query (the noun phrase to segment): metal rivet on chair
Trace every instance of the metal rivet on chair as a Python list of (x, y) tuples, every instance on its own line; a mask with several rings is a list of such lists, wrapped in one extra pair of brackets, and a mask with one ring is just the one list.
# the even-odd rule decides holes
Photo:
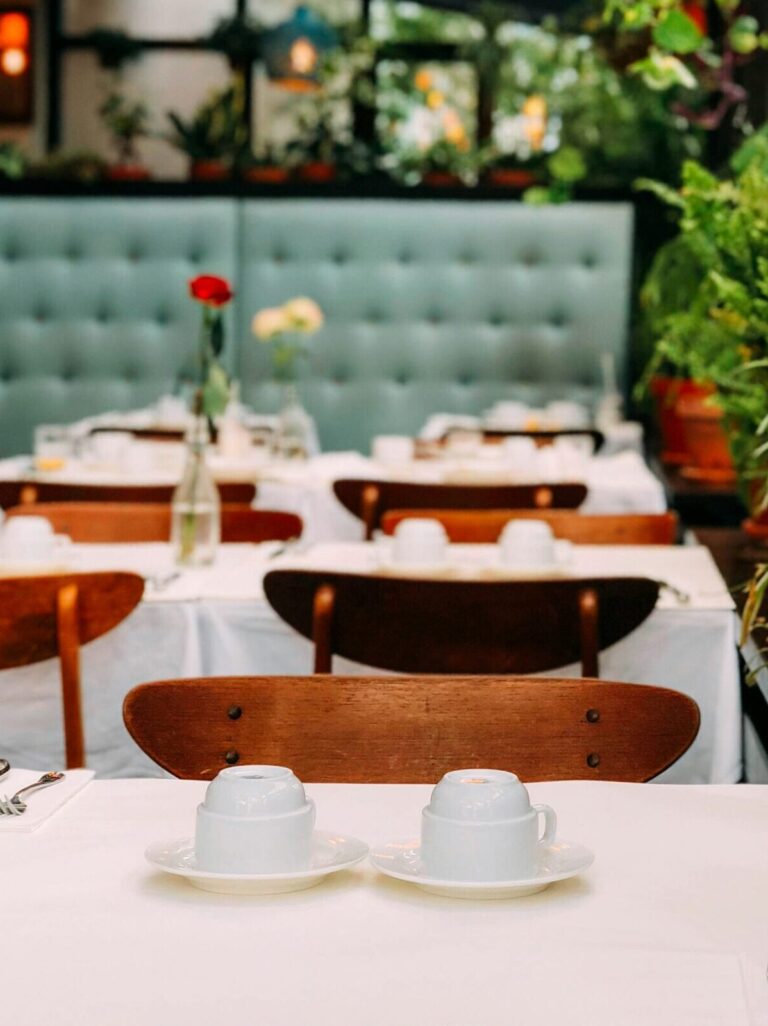
[(593, 723), (597, 723), (600, 719), (600, 714), (599, 710), (595, 709), (589, 709), (586, 714), (586, 718), (588, 722)]
[(227, 714), (230, 719), (235, 720), (239, 719), (242, 714), (242, 710), (241, 707), (237, 705), (232, 705), (228, 710)]
[(587, 757), (586, 761), (588, 766), (591, 768), (596, 768), (600, 763), (600, 757), (598, 753), (590, 753)]
[(537, 508), (547, 508), (551, 507), (553, 499), (553, 494), (551, 488), (543, 487), (537, 489), (534, 494), (534, 503)]
[(235, 750), (230, 750), (225, 754), (224, 759), (228, 765), (232, 765), (236, 764), (239, 760), (239, 753)]

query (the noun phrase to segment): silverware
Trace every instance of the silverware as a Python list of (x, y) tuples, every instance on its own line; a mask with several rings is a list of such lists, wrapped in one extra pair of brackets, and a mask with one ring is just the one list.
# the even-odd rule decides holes
[(691, 600), (691, 596), (687, 593), (664, 581), (656, 581), (659, 587), (669, 592), (676, 600), (681, 605), (685, 605), (689, 604)]
[(21, 796), (57, 783), (65, 778), (65, 773), (52, 771), (41, 776), (39, 780), (19, 790), (9, 799), (5, 796), (0, 796), (0, 815), (21, 815), (26, 810), (27, 806), (25, 802), (21, 800)]
[(149, 585), (155, 592), (159, 592), (165, 590), (168, 586), (181, 577), (181, 573), (178, 570), (164, 575), (157, 575), (145, 577), (145, 583)]
[(268, 554), (266, 558), (270, 560), (275, 558), (294, 548), (299, 545), (301, 539), (297, 537), (287, 539), (283, 544), (282, 544)]
[(0, 759), (0, 778), (4, 775), (9, 771), (11, 767), (9, 762), (5, 759)]

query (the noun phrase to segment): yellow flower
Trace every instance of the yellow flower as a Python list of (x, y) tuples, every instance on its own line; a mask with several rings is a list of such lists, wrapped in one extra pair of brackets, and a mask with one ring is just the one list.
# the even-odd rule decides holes
[(432, 89), (427, 93), (426, 100), (427, 106), (431, 109), (435, 110), (444, 105), (445, 99), (444, 95), (440, 90)]
[(454, 145), (461, 147), (466, 141), (466, 132), (461, 124), (448, 128), (445, 133), (445, 139)]
[(306, 333), (313, 333), (319, 330), (325, 321), (321, 308), (314, 300), (304, 297), (297, 297), (286, 303), (283, 308), (283, 313), (289, 324), (290, 329)]
[(253, 334), (262, 341), (270, 341), (290, 328), (282, 308), (265, 308), (257, 313), (254, 317), (251, 326)]
[(414, 78), (414, 83), (417, 89), (426, 93), (431, 89), (433, 80), (431, 73), (425, 69), (421, 69), (416, 74)]

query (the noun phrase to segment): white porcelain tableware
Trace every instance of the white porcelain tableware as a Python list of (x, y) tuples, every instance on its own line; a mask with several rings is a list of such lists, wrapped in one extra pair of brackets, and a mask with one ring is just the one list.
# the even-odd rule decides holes
[(195, 845), (196, 866), (203, 871), (228, 874), (279, 874), (303, 872), (311, 867), (315, 804), (306, 797), (303, 786), (291, 770), (285, 767), (261, 765), (243, 765), (222, 770), (207, 788), (205, 801), (198, 806)]
[(329, 875), (352, 867), (362, 861), (368, 854), (368, 846), (357, 839), (316, 830), (313, 836), (308, 867), (301, 871), (265, 874), (221, 873), (206, 871), (199, 867), (193, 840), (189, 838), (152, 844), (144, 854), (150, 863), (166, 873), (183, 877), (199, 889), (220, 893), (251, 895), (269, 895), (303, 890), (317, 885)]
[(448, 537), (442, 524), (437, 520), (413, 517), (400, 521), (395, 529), (392, 547), (392, 559), (394, 564), (403, 566), (438, 567), (445, 565), (448, 553)]
[(499, 538), (500, 560), (505, 566), (522, 567), (544, 567), (556, 563), (557, 553), (553, 532), (547, 522), (533, 519), (509, 520), (504, 527)]
[(132, 436), (126, 431), (100, 431), (92, 434), (88, 440), (88, 446), (89, 458), (92, 463), (114, 467), (120, 467), (125, 460), (132, 443)]
[(547, 420), (552, 428), (565, 430), (585, 428), (589, 427), (589, 412), (586, 407), (579, 403), (568, 400), (557, 400), (548, 403), (545, 410)]
[(422, 860), (419, 842), (414, 840), (388, 843), (371, 851), (370, 860), (374, 867), (384, 875), (415, 885), (427, 892), (448, 897), (479, 900), (505, 899), (527, 896), (541, 891), (552, 884), (572, 877), (585, 871), (594, 861), (594, 854), (585, 847), (559, 838), (554, 844), (540, 846), (534, 871), (529, 878), (488, 881), (462, 881), (439, 879), (428, 874)]
[(61, 549), (70, 544), (69, 539), (64, 536), (55, 535), (50, 521), (41, 516), (26, 515), (6, 519), (0, 532), (0, 558), (3, 562), (17, 564), (44, 564), (54, 562), (61, 553)]
[(411, 462), (414, 457), (414, 441), (410, 436), (392, 435), (383, 435), (374, 437), (372, 444), (372, 456), (373, 460), (384, 465), (396, 465)]
[[(430, 804), (422, 811), (421, 856), (425, 874), (431, 878), (460, 881), (492, 881), (527, 880), (535, 875), (539, 849), (555, 842), (556, 814), (548, 805), (531, 805), (527, 790), (515, 774), (503, 770), (485, 769), (467, 769), (448, 772), (433, 789)], [(544, 832), (539, 831), (539, 818), (544, 817)]]

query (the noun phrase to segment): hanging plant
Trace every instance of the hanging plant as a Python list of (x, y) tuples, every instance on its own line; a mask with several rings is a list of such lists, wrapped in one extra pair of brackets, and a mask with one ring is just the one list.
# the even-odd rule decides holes
[(116, 71), (120, 70), (124, 64), (138, 59), (143, 54), (143, 45), (123, 31), (118, 29), (97, 29), (84, 37), (87, 43), (96, 51), (99, 62), (103, 68)]
[(261, 57), (262, 29), (257, 22), (245, 15), (238, 15), (219, 20), (211, 33), (204, 41), (207, 48), (225, 55), (232, 65), (242, 65), (251, 63)]

